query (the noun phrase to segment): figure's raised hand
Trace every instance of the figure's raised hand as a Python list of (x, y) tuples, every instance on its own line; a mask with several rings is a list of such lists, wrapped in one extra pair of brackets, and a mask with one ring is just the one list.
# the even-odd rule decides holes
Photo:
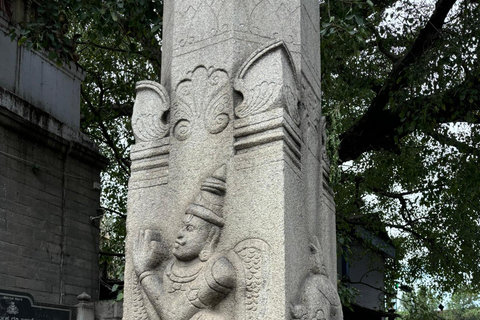
[(168, 259), (169, 255), (169, 246), (163, 241), (159, 232), (155, 230), (140, 230), (135, 237), (134, 241), (133, 256), (133, 262), (135, 271), (138, 276), (147, 271), (150, 271), (155, 269)]

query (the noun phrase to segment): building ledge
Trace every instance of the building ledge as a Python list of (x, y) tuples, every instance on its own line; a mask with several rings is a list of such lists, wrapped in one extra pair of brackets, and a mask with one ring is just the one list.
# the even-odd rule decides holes
[(70, 127), (52, 116), (46, 112), (36, 107), (0, 86), (0, 113), (2, 126), (9, 126), (20, 132), (23, 136), (31, 136), (36, 138), (43, 137), (48, 137), (54, 143), (49, 143), (53, 147), (64, 146), (74, 144), (76, 149), (80, 151), (82, 157), (93, 159), (96, 165), (102, 168), (106, 167), (108, 161), (104, 156), (100, 155), (99, 150), (95, 143), (79, 130)]

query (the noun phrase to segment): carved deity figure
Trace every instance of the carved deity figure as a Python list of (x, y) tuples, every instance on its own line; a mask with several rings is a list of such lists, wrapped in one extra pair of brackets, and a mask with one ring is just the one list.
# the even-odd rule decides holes
[(214, 310), (215, 306), (227, 296), (234, 288), (236, 277), (234, 267), (225, 255), (214, 252), (224, 224), (223, 213), (223, 201), (225, 193), (225, 167), (223, 166), (203, 182), (200, 192), (195, 201), (189, 205), (185, 213), (182, 226), (175, 241), (173, 248), (173, 258), (167, 264), (163, 272), (159, 270), (159, 266), (168, 259), (168, 246), (162, 241), (158, 232), (151, 230), (146, 230), (139, 233), (135, 242), (134, 267), (141, 286), (145, 294), (162, 320), (192, 320), (196, 319), (215, 320), (226, 319), (223, 315)]

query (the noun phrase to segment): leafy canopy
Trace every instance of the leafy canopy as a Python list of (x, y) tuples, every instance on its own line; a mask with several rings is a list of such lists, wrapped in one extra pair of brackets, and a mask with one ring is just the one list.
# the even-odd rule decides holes
[(440, 291), (453, 291), (461, 284), (467, 284), (477, 292), (480, 288), (479, 248), (480, 244), (480, 211), (479, 126), (480, 72), (478, 59), (480, 32), (480, 4), (467, 1), (432, 1), (389, 0), (369, 2), (326, 1), (322, 6), (322, 71), (323, 111), (329, 119), (329, 140), (336, 173), (333, 183), (336, 194), (338, 233), (347, 240), (352, 240), (352, 225), (361, 225), (381, 233), (385, 228), (389, 231), (401, 264), (390, 269), (390, 282), (398, 277), (410, 284), (421, 278), (436, 282)]

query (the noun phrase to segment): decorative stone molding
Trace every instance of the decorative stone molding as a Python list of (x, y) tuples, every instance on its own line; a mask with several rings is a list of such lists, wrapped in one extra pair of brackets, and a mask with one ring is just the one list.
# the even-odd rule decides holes
[(133, 190), (134, 189), (144, 188), (162, 185), (168, 183), (168, 174), (170, 145), (170, 137), (166, 137), (156, 141), (150, 142), (137, 143), (131, 147), (131, 153), (130, 157), (132, 162), (131, 168), (132, 174), (129, 183), (129, 188)]
[(168, 113), (170, 106), (170, 102), (168, 93), (162, 85), (153, 81), (144, 80), (137, 83), (136, 88), (136, 98), (133, 110), (132, 121), (132, 128), (135, 136), (136, 142), (149, 142), (158, 140), (167, 136), (169, 129)]
[(282, 41), (277, 41), (258, 50), (251, 55), (242, 66), (234, 82), (235, 89), (243, 95), (243, 102), (235, 108), (235, 114), (238, 118), (234, 124), (234, 147), (237, 152), (242, 150), (277, 141), (285, 141), (285, 151), (297, 167), (301, 168), (301, 148), (302, 142), (299, 125), (300, 121), (298, 109), (298, 92), (295, 68), (288, 49)]
[(236, 120), (234, 124), (234, 136), (235, 140), (234, 145), (236, 152), (242, 152), (243, 150), (278, 141), (282, 141), (286, 144), (284, 150), (298, 168), (301, 168), (301, 145), (302, 143), (298, 128), (288, 116), (283, 109), (276, 109), (254, 115), (241, 119)]
[(186, 140), (190, 136), (192, 128), (197, 122), (202, 122), (205, 129), (211, 134), (217, 134), (221, 132), (226, 128), (230, 121), (229, 108), (232, 102), (232, 93), (228, 73), (222, 69), (207, 68), (203, 66), (199, 66), (192, 71), (188, 73), (187, 77), (178, 84), (173, 94), (173, 113), (172, 117), (174, 125), (173, 130), (173, 136), (179, 140)]
[(235, 108), (235, 116), (242, 118), (277, 108), (285, 108), (294, 122), (298, 125), (300, 120), (298, 110), (298, 88), (295, 67), (291, 55), (283, 41), (278, 41), (254, 52), (245, 62), (242, 66), (234, 83), (235, 89), (241, 93), (244, 99), (242, 103)]

